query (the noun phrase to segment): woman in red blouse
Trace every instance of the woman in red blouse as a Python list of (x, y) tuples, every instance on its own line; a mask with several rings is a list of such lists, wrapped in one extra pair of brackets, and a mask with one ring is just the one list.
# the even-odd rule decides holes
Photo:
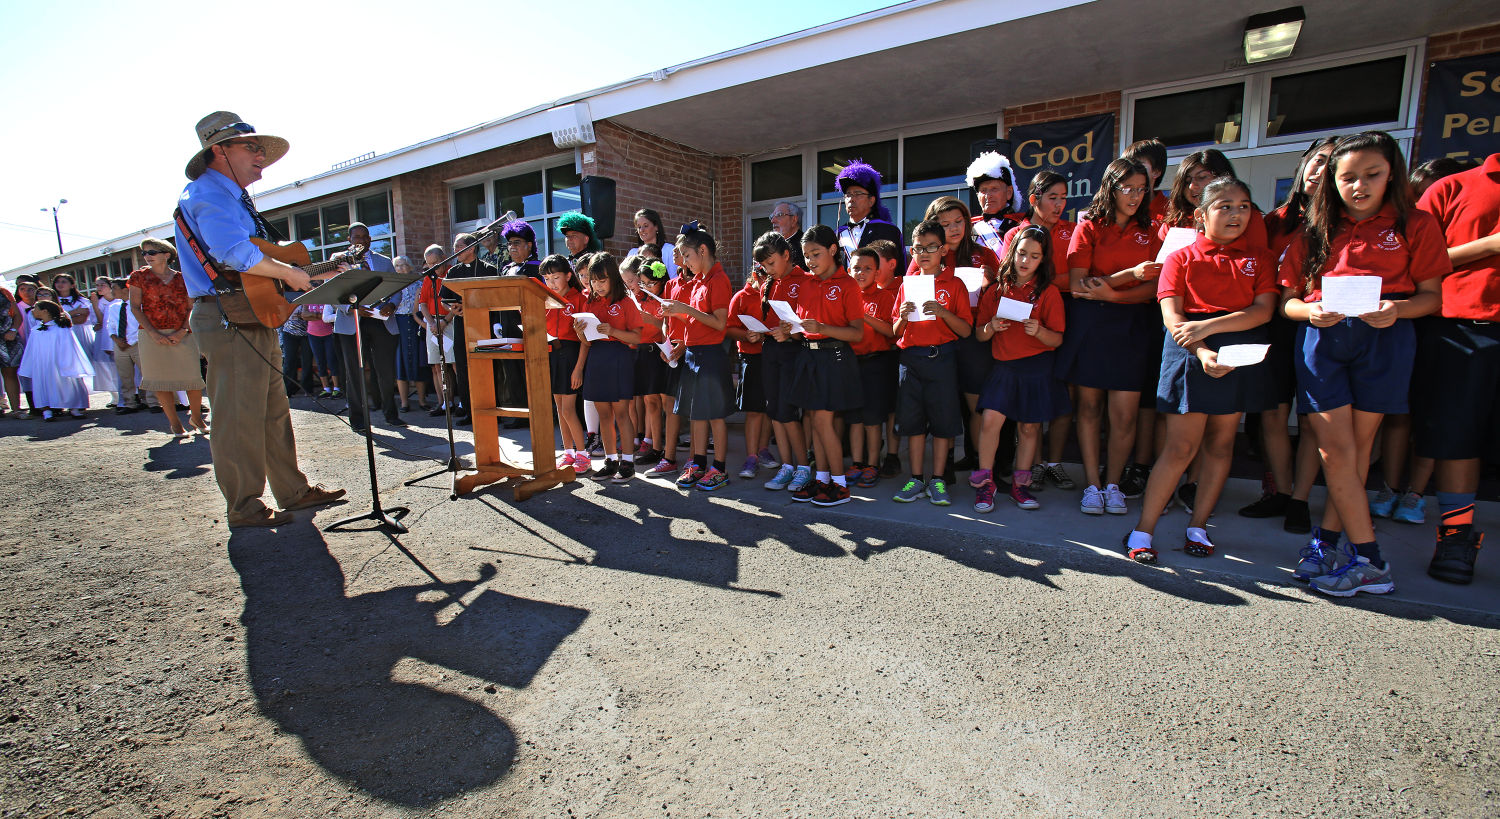
[(176, 412), (176, 391), (187, 391), (191, 424), (198, 433), (208, 435), (208, 423), (202, 413), (202, 394), (205, 386), (202, 376), (199, 350), (187, 324), (192, 305), (181, 273), (171, 265), (176, 258), (174, 247), (163, 240), (148, 238), (141, 243), (141, 251), (148, 265), (133, 272), (128, 280), (130, 309), (139, 323), (142, 340), (140, 346), (142, 378), (141, 388), (154, 392), (166, 416), (173, 435), (180, 438), (188, 434)]

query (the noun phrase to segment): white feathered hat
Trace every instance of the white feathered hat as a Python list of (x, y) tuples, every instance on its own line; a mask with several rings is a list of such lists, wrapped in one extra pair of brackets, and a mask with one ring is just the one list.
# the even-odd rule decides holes
[(980, 154), (968, 167), (966, 175), (967, 182), (970, 187), (976, 189), (984, 179), (991, 178), (1006, 182), (1012, 186), (1012, 209), (1019, 212), (1022, 207), (1022, 197), (1019, 185), (1009, 161), (999, 153), (991, 151)]

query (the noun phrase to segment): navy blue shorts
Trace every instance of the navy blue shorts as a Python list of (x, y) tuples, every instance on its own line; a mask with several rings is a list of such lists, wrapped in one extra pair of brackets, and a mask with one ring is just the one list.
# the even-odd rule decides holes
[(834, 340), (816, 340), (803, 345), (794, 363), (793, 390), (789, 399), (804, 411), (845, 411), (859, 406), (864, 402), (856, 357), (849, 342)]
[(739, 355), (739, 381), (736, 399), (736, 405), (739, 411), (749, 413), (763, 413), (767, 410), (762, 371), (762, 355), (758, 353), (741, 353)]
[(1412, 378), (1412, 407), (1416, 449), (1418, 455), (1446, 460), (1480, 458), (1500, 462), (1500, 323), (1477, 323), (1471, 320), (1428, 317), (1417, 320), (1417, 366)]
[(895, 408), (899, 365), (897, 351), (892, 349), (856, 357), (864, 402), (862, 406), (846, 411), (843, 416), (846, 423), (880, 427)]
[(721, 343), (686, 347), (679, 364), (680, 375), (674, 413), (692, 420), (712, 420), (726, 418), (734, 410), (727, 353)]
[(547, 368), (552, 373), (552, 395), (578, 395), (578, 390), (573, 389), (573, 368), (578, 366), (578, 351), (583, 345), (578, 342), (560, 338), (552, 343), (552, 352), (547, 354)]
[(1270, 348), (1262, 364), (1268, 371), (1271, 394), (1277, 404), (1293, 404), (1296, 393), (1296, 369), (1294, 361), (1297, 344), (1297, 330), (1300, 323), (1288, 319), (1277, 309), (1268, 325)]
[[(1214, 378), (1205, 373), (1200, 360), (1176, 343), (1168, 334), (1164, 338), (1159, 379), (1154, 392), (1155, 408), (1159, 412), (1176, 414), (1201, 413), (1212, 415), (1228, 415), (1246, 412), (1259, 412), (1273, 408), (1277, 402), (1271, 390), (1270, 360), (1237, 368), (1221, 378)], [(1269, 341), (1269, 328), (1264, 325), (1244, 331), (1214, 334), (1203, 341), (1205, 345), (1216, 352), (1223, 346), (1234, 344), (1263, 344)], [(1192, 316), (1194, 320), (1207, 317)]]
[(676, 371), (666, 363), (655, 344), (642, 344), (636, 351), (634, 390), (636, 396), (664, 394), (674, 394), (675, 388), (671, 382), (671, 374)]
[(790, 423), (800, 421), (801, 412), (790, 400), (795, 361), (799, 353), (801, 344), (794, 342), (779, 342), (768, 340), (763, 343), (761, 361), (761, 373), (767, 413), (771, 420), (778, 423)]
[(1066, 331), (1055, 361), (1056, 373), (1064, 382), (1078, 386), (1113, 391), (1140, 392), (1159, 368), (1161, 314), (1155, 303), (1130, 305), (1071, 298), (1065, 300)]
[(975, 333), (971, 332), (969, 336), (957, 340), (958, 376), (961, 393), (977, 395), (983, 390), (988, 380), (994, 360), (991, 341), (977, 341)]
[(1302, 322), (1298, 329), (1296, 360), (1299, 413), (1324, 412), (1351, 405), (1357, 410), (1371, 413), (1398, 414), (1408, 412), (1408, 390), (1415, 357), (1415, 331), (1410, 320), (1400, 318), (1390, 327), (1379, 330), (1352, 316), (1330, 327), (1317, 328)]
[(628, 400), (634, 397), (635, 350), (617, 341), (596, 341), (591, 344), (585, 364), (582, 394), (584, 399), (588, 401), (609, 403)]
[(989, 377), (979, 398), (978, 407), (982, 410), (991, 410), (1019, 423), (1042, 423), (1072, 412), (1066, 384), (1055, 376), (1055, 351), (1045, 351), (1029, 357), (1013, 360), (994, 360)]
[(900, 365), (896, 415), (897, 432), (901, 435), (931, 435), (937, 438), (955, 438), (963, 433), (963, 418), (957, 382), (957, 346), (954, 341), (943, 345), (906, 348), (899, 352)]

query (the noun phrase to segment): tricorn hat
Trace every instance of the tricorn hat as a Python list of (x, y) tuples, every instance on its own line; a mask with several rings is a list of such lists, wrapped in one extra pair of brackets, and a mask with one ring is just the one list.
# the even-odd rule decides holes
[(265, 165), (270, 165), (284, 156), (290, 147), (288, 141), (282, 137), (257, 133), (254, 127), (245, 122), (236, 114), (225, 111), (217, 111), (200, 120), (195, 129), (200, 142), (200, 148), (186, 166), (185, 173), (190, 180), (196, 180), (207, 168), (210, 147), (233, 139), (255, 137), (265, 150)]

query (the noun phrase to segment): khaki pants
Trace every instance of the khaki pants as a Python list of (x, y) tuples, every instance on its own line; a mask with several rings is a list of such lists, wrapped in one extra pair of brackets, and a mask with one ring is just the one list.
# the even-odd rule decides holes
[(115, 346), (114, 351), (114, 361), (120, 385), (118, 406), (134, 405), (141, 406), (157, 404), (154, 393), (148, 392), (142, 394), (137, 389), (137, 376), (144, 373), (140, 363), (139, 343), (122, 350)]
[(262, 327), (223, 327), (218, 307), (211, 303), (195, 304), (188, 322), (208, 363), (206, 390), (213, 412), (213, 430), (210, 445), (216, 481), (226, 501), (230, 522), (260, 516), (266, 508), (260, 499), (268, 482), (278, 505), (284, 508), (298, 501), (311, 487), (298, 466), (288, 401), (280, 375), (266, 362), (279, 362), (281, 354), (275, 330)]

